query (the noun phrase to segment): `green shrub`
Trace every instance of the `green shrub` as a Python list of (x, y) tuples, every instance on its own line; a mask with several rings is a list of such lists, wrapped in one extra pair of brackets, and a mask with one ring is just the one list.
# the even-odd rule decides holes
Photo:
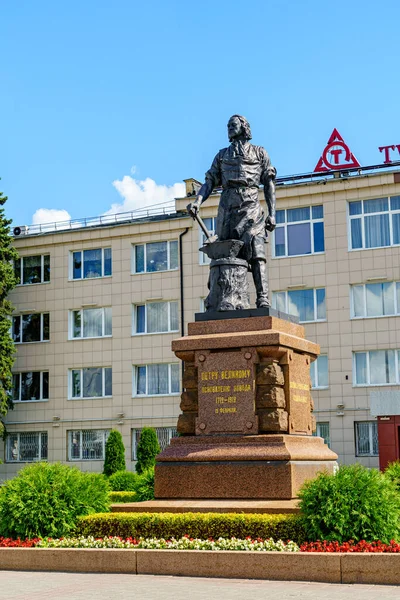
[(0, 535), (20, 538), (40, 536), (58, 537), (67, 535), (74, 527), (79, 516), (107, 510), (109, 506), (107, 479), (102, 475), (93, 473), (84, 473), (75, 467), (71, 467), (57, 463), (37, 463), (25, 467), (12, 479), (5, 482), (0, 491)]
[(394, 483), (395, 484), (398, 491), (400, 491), (400, 461), (398, 460), (388, 464), (388, 465), (384, 472), (384, 476)]
[(155, 470), (153, 467), (145, 471), (140, 475), (137, 476), (137, 478), (134, 489), (135, 493), (135, 501), (140, 502), (154, 499)]
[(190, 537), (203, 539), (223, 537), (228, 538), (234, 537), (244, 539), (249, 536), (253, 539), (259, 538), (266, 539), (271, 537), (275, 540), (291, 540), (299, 544), (304, 543), (306, 539), (301, 518), (296, 515), (240, 514), (205, 513), (108, 513), (87, 516), (79, 519), (76, 530), (76, 535), (100, 537), (109, 536), (119, 536), (125, 539), (129, 537), (160, 538), (168, 539), (174, 537), (178, 539), (186, 535)]
[(160, 448), (155, 429), (147, 427), (145, 427), (141, 432), (137, 450), (137, 459), (136, 470), (138, 474), (141, 474), (148, 469), (155, 465), (155, 458), (160, 452)]
[(131, 491), (113, 491), (109, 492), (109, 499), (111, 503), (128, 503), (135, 502), (136, 500), (136, 496), (135, 492)]
[(376, 469), (368, 469), (357, 464), (349, 466), (342, 466), (335, 475), (321, 473), (316, 479), (306, 482), (300, 491), (300, 508), (304, 518), (304, 525), (308, 541), (325, 540), (343, 542), (350, 540), (358, 541), (363, 539), (370, 542), (379, 540), (388, 543), (392, 539), (399, 539), (400, 496), (396, 491), (395, 485), (386, 477)]
[(111, 430), (106, 443), (105, 452), (105, 458), (103, 470), (104, 475), (108, 477), (115, 473), (126, 469), (125, 456), (125, 449), (121, 433), (115, 429)]
[(112, 491), (128, 491), (130, 492), (135, 490), (135, 484), (137, 480), (138, 476), (137, 474), (126, 470), (122, 470), (112, 474), (109, 478), (109, 484)]

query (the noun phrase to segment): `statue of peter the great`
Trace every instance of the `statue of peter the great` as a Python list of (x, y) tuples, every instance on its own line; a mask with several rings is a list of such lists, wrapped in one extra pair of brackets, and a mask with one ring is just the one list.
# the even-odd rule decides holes
[[(189, 205), (188, 211), (195, 218), (202, 203), (206, 201), (213, 189), (222, 186), (222, 192), (217, 215), (216, 233), (218, 241), (233, 240), (240, 240), (243, 244), (237, 257), (247, 262), (252, 272), (257, 295), (257, 308), (269, 307), (265, 244), (268, 231), (273, 231), (276, 225), (275, 218), (275, 184), (276, 170), (271, 165), (268, 154), (264, 148), (250, 143), (252, 137), (249, 123), (243, 116), (233, 115), (228, 121), (228, 134), (230, 146), (219, 151), (205, 177), (205, 182), (200, 189), (195, 201)], [(266, 218), (259, 200), (259, 186), (264, 185), (264, 192), (268, 213)]]

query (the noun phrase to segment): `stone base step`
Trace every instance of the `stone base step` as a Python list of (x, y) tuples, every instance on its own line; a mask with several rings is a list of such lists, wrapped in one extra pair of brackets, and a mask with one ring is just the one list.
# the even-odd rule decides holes
[(132, 503), (120, 503), (111, 505), (111, 512), (150, 512), (185, 513), (189, 512), (198, 513), (244, 513), (267, 514), (293, 514), (299, 512), (298, 503), (299, 499), (285, 500), (191, 500), (173, 500), (164, 499), (162, 500), (156, 500)]

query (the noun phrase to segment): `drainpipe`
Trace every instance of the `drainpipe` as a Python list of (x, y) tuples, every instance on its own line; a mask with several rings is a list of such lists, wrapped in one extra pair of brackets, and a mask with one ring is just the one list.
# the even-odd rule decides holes
[[(187, 234), (189, 227), (186, 227), (185, 230), (180, 233), (179, 238), (179, 253), (180, 275), (180, 301), (181, 323), (181, 335), (184, 336), (184, 294), (183, 271), (183, 246), (182, 239), (185, 234)], [(184, 361), (182, 361), (182, 375), (184, 371)]]

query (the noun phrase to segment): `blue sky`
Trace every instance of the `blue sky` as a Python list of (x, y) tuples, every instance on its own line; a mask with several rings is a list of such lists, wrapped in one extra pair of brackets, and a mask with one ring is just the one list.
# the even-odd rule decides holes
[(79, 0), (3, 0), (0, 4), (1, 51), (0, 60), (0, 189), (9, 196), (6, 213), (18, 224), (29, 224), (38, 208), (64, 210), (73, 218), (125, 210), (168, 199), (182, 189), (179, 183), (187, 177), (202, 179), (216, 151), (226, 145), (226, 122), (232, 113), (244, 114), (251, 123), (254, 143), (265, 146), (280, 175), (312, 171), (334, 127), (338, 129), (362, 165), (381, 163), (378, 146), (400, 143), (399, 111), (400, 95), (398, 26), (400, 19), (400, 0), (377, 3), (370, 0), (339, 0), (327, 3), (315, 0), (189, 1)]

